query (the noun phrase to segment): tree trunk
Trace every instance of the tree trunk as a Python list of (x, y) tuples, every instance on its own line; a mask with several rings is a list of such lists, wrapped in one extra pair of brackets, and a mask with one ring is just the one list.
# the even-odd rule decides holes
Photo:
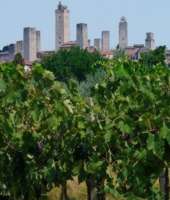
[(67, 189), (67, 183), (65, 182), (62, 186), (61, 199), (62, 200), (68, 200)]
[(97, 189), (96, 189), (94, 180), (91, 178), (89, 178), (86, 182), (87, 186), (88, 200), (97, 200)]
[(102, 180), (102, 181), (98, 183), (97, 188), (97, 200), (105, 200), (106, 198), (105, 192), (104, 191), (104, 187), (105, 179)]
[(42, 188), (39, 184), (38, 186), (35, 186), (34, 191), (35, 189), (36, 200), (40, 200), (41, 198), (42, 192)]
[(0, 195), (0, 200), (10, 200), (10, 197), (8, 196)]
[(163, 195), (163, 200), (169, 200), (169, 177), (168, 168), (166, 168), (162, 173), (160, 176), (159, 180), (160, 184), (160, 189)]

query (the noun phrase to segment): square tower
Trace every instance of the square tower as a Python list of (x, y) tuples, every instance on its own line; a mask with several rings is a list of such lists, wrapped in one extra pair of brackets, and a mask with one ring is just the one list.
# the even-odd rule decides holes
[(24, 47), (23, 40), (19, 41), (16, 41), (15, 50), (15, 54), (20, 53), (22, 56), (23, 58), (24, 54)]
[(34, 61), (37, 59), (37, 49), (36, 34), (36, 29), (31, 27), (28, 27), (24, 28), (24, 37), (23, 35), (24, 39), (24, 59), (27, 61), (33, 62)]
[(38, 29), (36, 32), (36, 41), (37, 49), (37, 53), (41, 51), (41, 33)]
[(146, 34), (145, 47), (150, 50), (154, 50), (156, 46), (154, 37), (154, 33), (150, 32), (149, 32), (147, 33)]
[(119, 23), (119, 48), (123, 50), (128, 46), (128, 24), (125, 17), (122, 17)]
[(97, 51), (100, 51), (101, 49), (101, 39), (99, 38), (95, 38), (94, 41), (94, 46)]
[(61, 1), (60, 3), (59, 1), (58, 7), (55, 11), (55, 50), (58, 51), (62, 45), (70, 40), (70, 21), (69, 17), (70, 13), (67, 7), (62, 5)]
[(102, 51), (109, 51), (110, 49), (110, 31), (102, 31)]
[(88, 31), (87, 24), (81, 23), (79, 24), (77, 24), (77, 42), (81, 49), (85, 49), (88, 48), (89, 44), (88, 46)]

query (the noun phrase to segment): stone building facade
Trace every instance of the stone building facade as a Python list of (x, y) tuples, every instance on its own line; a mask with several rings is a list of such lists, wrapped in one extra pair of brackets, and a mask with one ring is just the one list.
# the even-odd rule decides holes
[(20, 53), (22, 56), (23, 58), (24, 54), (24, 44), (23, 40), (19, 40), (21, 41), (16, 41), (15, 48), (15, 54)]
[(104, 52), (105, 51), (109, 51), (110, 49), (110, 31), (102, 31), (102, 51)]
[(101, 39), (99, 38), (95, 38), (94, 41), (94, 46), (97, 51), (101, 51)]
[(24, 40), (23, 38), (24, 44), (24, 59), (27, 61), (33, 62), (34, 61), (37, 59), (37, 44), (36, 33), (36, 29), (31, 27), (28, 27), (24, 28), (24, 37), (23, 35)]
[(58, 51), (62, 45), (70, 40), (70, 13), (67, 7), (62, 5), (61, 1), (60, 3), (59, 1), (58, 7), (55, 11), (55, 50)]
[(122, 17), (119, 23), (119, 49), (120, 49), (124, 50), (128, 45), (128, 24), (125, 17)]
[(77, 35), (76, 39), (77, 38), (76, 40), (81, 49), (85, 49), (89, 47), (88, 34), (88, 29), (87, 24), (83, 23), (79, 23), (78, 25), (77, 23)]
[(153, 50), (156, 48), (155, 39), (154, 38), (154, 34), (155, 33), (150, 32), (146, 33), (145, 47), (148, 49)]

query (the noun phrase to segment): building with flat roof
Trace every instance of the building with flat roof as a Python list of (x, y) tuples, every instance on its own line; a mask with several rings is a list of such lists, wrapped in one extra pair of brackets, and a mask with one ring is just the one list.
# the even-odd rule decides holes
[(103, 52), (108, 51), (110, 50), (110, 31), (102, 31), (102, 51), (105, 51)]
[(36, 47), (37, 52), (40, 52), (41, 50), (41, 33), (38, 29), (36, 32), (36, 43), (37, 49)]
[(9, 62), (11, 61), (10, 57), (9, 52), (5, 51), (6, 52), (1, 51), (3, 52), (0, 52), (0, 63)]
[(69, 49), (74, 47), (78, 47), (79, 46), (77, 42), (75, 41), (70, 41), (65, 43), (59, 48), (64, 49)]
[(114, 56), (114, 51), (112, 50), (108, 50), (110, 51), (101, 51), (101, 55), (106, 58), (108, 59), (112, 59)]
[(15, 48), (15, 54), (20, 53), (23, 57), (24, 55), (24, 44), (23, 40), (19, 40), (21, 41), (16, 41)]
[(41, 42), (40, 33), (41, 32), (35, 29), (37, 28), (30, 27), (26, 27), (25, 29), (24, 27), (23, 41), (24, 49), (23, 53), (24, 55), (24, 59), (28, 61), (32, 62), (36, 60), (37, 60), (37, 54), (40, 50)]
[(23, 37), (24, 45), (24, 58), (25, 60), (33, 62), (34, 61), (37, 59), (37, 50), (36, 35), (36, 29), (31, 27), (28, 27), (24, 28), (24, 33)]
[(88, 36), (88, 31), (87, 24), (83, 23), (79, 23), (78, 25), (77, 23), (77, 40), (76, 38), (78, 45), (79, 45), (81, 49), (85, 49), (89, 47)]
[(150, 32), (146, 33), (145, 47), (148, 49), (153, 50), (156, 48), (155, 39), (154, 38), (154, 34), (155, 33)]
[(92, 45), (91, 46), (91, 41), (92, 40), (88, 39), (88, 47), (89, 49)]
[(95, 38), (94, 41), (94, 46), (98, 52), (99, 51), (101, 50), (101, 39), (99, 38)]

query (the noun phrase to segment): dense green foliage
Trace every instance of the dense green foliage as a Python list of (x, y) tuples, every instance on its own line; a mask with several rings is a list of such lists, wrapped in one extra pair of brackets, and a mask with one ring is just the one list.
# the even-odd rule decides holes
[(17, 53), (14, 58), (13, 64), (16, 65), (24, 65), (24, 61), (22, 55), (19, 53)]
[(83, 50), (78, 47), (74, 47), (70, 49), (62, 49), (58, 51), (58, 52), (54, 54), (49, 56), (45, 56), (42, 60), (42, 66), (48, 70), (52, 71), (55, 75), (57, 80), (67, 82), (69, 79), (74, 78), (80, 81), (85, 80), (87, 74), (94, 74), (96, 70), (97, 70), (99, 66), (95, 63), (98, 61), (104, 60), (100, 55), (98, 52), (90, 53), (86, 50)]
[[(80, 78), (78, 74), (69, 74), (67, 84), (55, 80), (57, 75), (44, 69), (41, 65), (35, 65), (31, 72), (24, 72), (23, 67), (4, 64), (0, 66), (0, 180), (0, 194), (9, 195), (12, 200), (31, 200), (38, 199), (56, 186), (62, 185), (64, 193), (63, 200), (66, 196), (66, 182), (78, 176), (79, 182), (87, 182), (89, 199), (105, 200), (105, 193), (111, 193), (115, 199), (132, 199), (161, 200), (160, 189), (155, 184), (164, 168), (169, 167), (170, 161), (169, 153), (170, 149), (170, 79), (170, 69), (161, 64), (148, 66), (140, 62), (133, 62), (124, 57), (110, 61), (101, 61), (97, 64), (101, 66), (94, 75), (87, 71), (88, 76), (80, 83), (73, 79), (76, 76)], [(59, 62), (53, 57), (67, 55), (63, 61), (68, 58), (69, 52), (63, 51), (51, 57), (52, 61)], [(71, 51), (81, 51), (75, 49)]]
[[(47, 191), (51, 181), (47, 181), (47, 177), (55, 182), (55, 180), (57, 169), (53, 172), (55, 166), (53, 157), (53, 153), (55, 153), (57, 146), (55, 148), (54, 139), (60, 135), (56, 135), (56, 131), (60, 131), (60, 127), (64, 118), (65, 122), (66, 122), (69, 106), (69, 102), (67, 99), (67, 95), (60, 83), (54, 81), (54, 77), (52, 73), (44, 70), (38, 66), (33, 70), (31, 74), (25, 74), (22, 67), (14, 67), (2, 65), (0, 69), (1, 73), (0, 90), (1, 99), (0, 124), (1, 140), (0, 153), (1, 157), (0, 162), (1, 169), (0, 174), (1, 186), (0, 184), (1, 192), (6, 192), (11, 194), (13, 199), (18, 199), (24, 196), (24, 199), (33, 199), (34, 196), (38, 198), (38, 197), (44, 190)], [(63, 124), (62, 130), (63, 132), (64, 125)]]
[(156, 50), (151, 50), (148, 52), (142, 53), (141, 56), (140, 61), (142, 64), (150, 67), (151, 66), (159, 64), (164, 65), (165, 65), (165, 56), (166, 46), (161, 46), (155, 49)]

